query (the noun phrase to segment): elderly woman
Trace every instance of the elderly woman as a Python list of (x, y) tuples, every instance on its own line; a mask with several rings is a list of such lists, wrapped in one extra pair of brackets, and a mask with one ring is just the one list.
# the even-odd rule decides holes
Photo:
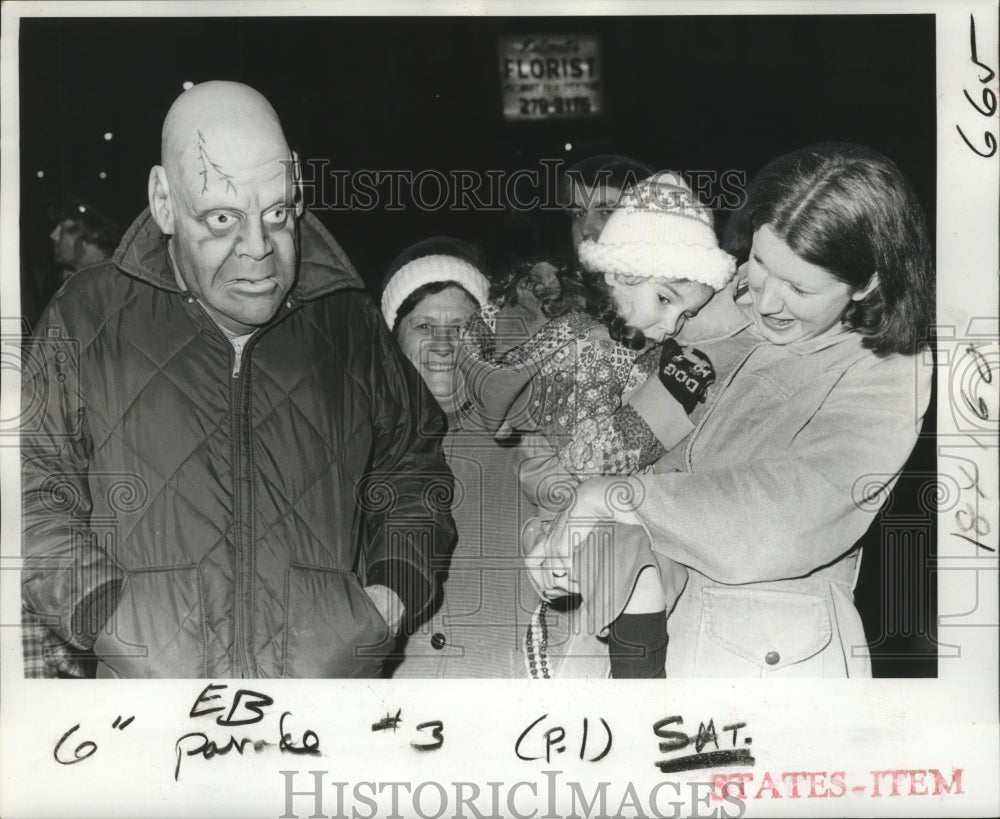
[[(689, 581), (668, 621), (667, 676), (871, 676), (864, 631), (852, 598), (859, 557), (855, 544), (869, 526), (915, 444), (929, 395), (929, 368), (917, 365), (933, 310), (933, 271), (924, 217), (912, 189), (892, 162), (871, 150), (856, 145), (826, 144), (803, 149), (770, 163), (750, 186), (747, 202), (728, 229), (726, 245), (743, 263), (729, 292), (718, 295), (688, 327), (685, 341), (710, 360), (715, 346), (743, 333), (753, 340), (741, 362), (720, 386), (691, 435), (660, 460), (653, 472), (625, 479), (629, 504), (606, 477), (583, 483), (574, 508), (558, 520), (549, 534), (529, 543), (532, 573), (550, 598), (574, 589), (573, 556), (594, 526), (615, 539), (633, 538), (641, 526), (657, 554), (688, 567)], [(642, 390), (664, 389), (658, 379), (649, 379)]]
[[(444, 455), (456, 478), (451, 510), (458, 530), (458, 541), (449, 565), (438, 567), (441, 584), (437, 609), (431, 619), (405, 638), (393, 677), (473, 677), (502, 678), (525, 675), (521, 640), (538, 599), (522, 569), (517, 532), (530, 512), (522, 502), (515, 469), (516, 448), (499, 444), (465, 397), (465, 384), (456, 364), (457, 336), (474, 311), (486, 304), (490, 289), (482, 256), (472, 245), (450, 237), (434, 237), (405, 249), (390, 266), (383, 285), (381, 305), (384, 318), (406, 354), (426, 382), (433, 397), (447, 414), (449, 428), (443, 440)], [(522, 310), (508, 317), (509, 339), (530, 335), (530, 304), (521, 304)], [(530, 301), (530, 294), (524, 293), (521, 301)]]

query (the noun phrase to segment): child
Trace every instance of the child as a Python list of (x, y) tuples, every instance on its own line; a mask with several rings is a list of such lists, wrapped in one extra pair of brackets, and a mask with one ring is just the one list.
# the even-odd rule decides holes
[[(553, 318), (528, 341), (499, 355), (496, 319), (505, 302), (490, 302), (470, 323), (460, 362), (472, 401), (496, 423), (513, 417), (518, 430), (538, 430), (551, 449), (552, 457), (530, 459), (521, 472), (523, 490), (539, 507), (541, 517), (551, 519), (573, 494), (564, 477), (577, 482), (594, 475), (629, 474), (647, 467), (694, 429), (690, 414), (701, 407), (714, 376), (711, 365), (687, 354), (674, 342), (658, 350), (653, 345), (671, 337), (733, 278), (735, 261), (718, 247), (710, 214), (678, 175), (662, 173), (631, 188), (597, 239), (585, 239), (578, 251), (584, 269), (559, 268), (559, 292), (542, 299), (542, 310)], [(613, 589), (585, 591), (584, 602), (604, 622), (614, 620), (609, 636), (612, 677), (663, 676), (666, 641), (666, 605), (659, 576), (651, 570), (620, 572)], [(623, 400), (657, 370), (676, 401), (643, 413)], [(526, 639), (529, 670), (534, 676), (550, 676), (544, 649), (548, 603), (542, 602)]]

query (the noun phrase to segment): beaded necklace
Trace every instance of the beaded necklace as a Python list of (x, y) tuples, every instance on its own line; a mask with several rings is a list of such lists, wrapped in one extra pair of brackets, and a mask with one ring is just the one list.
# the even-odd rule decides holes
[(547, 650), (548, 644), (548, 630), (545, 615), (549, 607), (549, 601), (542, 601), (536, 609), (527, 630), (525, 639), (527, 668), (529, 676), (535, 679), (551, 679)]

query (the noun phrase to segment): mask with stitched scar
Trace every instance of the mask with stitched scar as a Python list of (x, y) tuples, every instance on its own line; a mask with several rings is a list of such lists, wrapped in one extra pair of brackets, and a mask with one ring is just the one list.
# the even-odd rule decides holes
[(262, 95), (245, 85), (229, 82), (206, 82), (185, 92), (172, 106), (164, 123), (161, 146), (161, 164), (150, 171), (149, 198), (152, 215), (163, 233), (169, 236), (169, 249), (178, 283), (195, 295), (218, 323), (233, 334), (247, 333), (271, 320), (294, 283), (297, 265), (296, 228), (302, 207), (293, 201), (295, 189), (291, 181), (295, 155), (290, 151), (273, 108)]

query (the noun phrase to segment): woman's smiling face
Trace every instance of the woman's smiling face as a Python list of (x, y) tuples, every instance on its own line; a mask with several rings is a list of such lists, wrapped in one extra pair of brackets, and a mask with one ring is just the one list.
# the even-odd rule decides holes
[(762, 336), (772, 344), (783, 345), (840, 332), (842, 315), (850, 303), (864, 298), (875, 286), (874, 278), (864, 289), (856, 289), (837, 278), (824, 268), (806, 261), (800, 257), (766, 224), (755, 232), (746, 272), (756, 325)]
[(457, 286), (452, 286), (423, 298), (410, 313), (401, 320), (397, 332), (397, 338), (403, 351), (418, 370), (435, 398), (445, 411), (451, 410), (462, 382), (461, 375), (456, 366), (456, 350), (460, 331), (477, 306), (464, 290)]

